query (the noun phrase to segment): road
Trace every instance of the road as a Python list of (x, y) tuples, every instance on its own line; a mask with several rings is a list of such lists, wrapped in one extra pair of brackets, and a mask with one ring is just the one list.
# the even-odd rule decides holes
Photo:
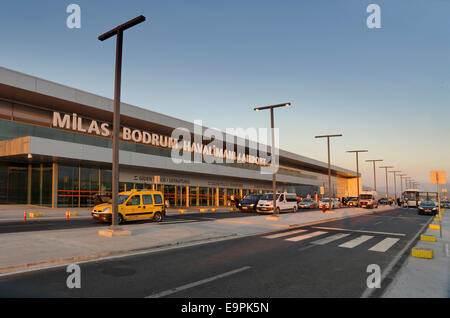
[[(331, 297), (360, 297), (366, 289), (367, 269), (368, 264), (378, 264), (383, 271), (429, 220), (430, 216), (417, 216), (416, 209), (400, 209), (310, 226), (266, 234), (162, 251), (89, 262), (81, 264), (81, 289), (68, 289), (66, 285), (67, 274), (65, 267), (54, 268), (0, 277), (0, 297), (187, 297)], [(386, 287), (383, 280), (382, 289)]]

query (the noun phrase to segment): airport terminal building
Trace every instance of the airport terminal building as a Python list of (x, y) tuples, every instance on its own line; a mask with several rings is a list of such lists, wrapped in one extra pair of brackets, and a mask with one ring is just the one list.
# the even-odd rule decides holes
[[(92, 206), (96, 195), (111, 196), (111, 178), (113, 100), (4, 68), (0, 68), (0, 204), (29, 204), (54, 207), (83, 207)], [(121, 103), (120, 190), (152, 188), (162, 190), (171, 206), (184, 206), (229, 205), (231, 195), (243, 196), (248, 193), (261, 192), (271, 192), (271, 175), (259, 172), (270, 156), (254, 150), (248, 140), (244, 140), (244, 150), (240, 153), (236, 144), (243, 144), (234, 136), (226, 135), (227, 143), (217, 139), (223, 147), (211, 146), (210, 141), (199, 136), (194, 124), (135, 106)], [(300, 196), (319, 194), (321, 185), (328, 194), (328, 167), (326, 163), (285, 151), (279, 150), (278, 191), (296, 192)], [(332, 166), (332, 190), (338, 197), (356, 196), (358, 175), (352, 171)], [(217, 157), (226, 158), (228, 163), (202, 161), (194, 163), (177, 163), (172, 160), (173, 149)], [(173, 138), (173, 131), (180, 128), (186, 130), (196, 142), (187, 143)], [(235, 144), (230, 149), (229, 137)]]

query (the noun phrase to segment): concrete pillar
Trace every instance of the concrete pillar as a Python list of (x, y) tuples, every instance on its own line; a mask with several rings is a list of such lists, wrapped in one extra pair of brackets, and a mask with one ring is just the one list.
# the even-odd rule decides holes
[(31, 203), (31, 195), (32, 177), (32, 165), (30, 164), (28, 164), (27, 182), (27, 204), (30, 205)]
[(40, 164), (40, 171), (39, 169), (40, 175), (40, 181), (39, 188), (40, 186), (39, 197), (39, 205), (42, 206), (43, 204), (43, 164)]
[(53, 163), (52, 172), (52, 208), (57, 208), (58, 202), (58, 177), (59, 167), (57, 163)]
[(215, 199), (216, 206), (217, 206), (221, 205), (219, 203), (219, 188), (216, 188), (216, 198), (215, 196), (216, 201)]
[(189, 186), (186, 186), (185, 190), (186, 192), (186, 207), (189, 207)]
[(197, 206), (201, 205), (199, 203), (199, 187), (196, 187), (196, 206)]

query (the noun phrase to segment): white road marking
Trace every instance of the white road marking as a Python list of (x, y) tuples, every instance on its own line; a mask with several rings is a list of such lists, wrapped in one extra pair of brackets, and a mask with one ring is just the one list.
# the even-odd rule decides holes
[(271, 239), (277, 238), (294, 234), (304, 232), (306, 232), (306, 230), (297, 230), (293, 231), (290, 231), (276, 234), (267, 236), (264, 236), (264, 238)]
[(299, 241), (303, 240), (317, 236), (322, 235), (327, 233), (329, 232), (321, 231), (318, 231), (307, 234), (298, 236), (286, 239), (286, 241), (296, 242)]
[(447, 242), (445, 245), (446, 249), (446, 253), (447, 257), (450, 257), (449, 245)]
[(354, 239), (340, 245), (338, 246), (340, 247), (349, 248), (353, 248), (361, 244), (374, 237), (375, 236), (364, 235), (362, 235)]
[(370, 251), (385, 252), (397, 242), (400, 240), (397, 238), (386, 238), (369, 249)]
[(339, 234), (329, 236), (325, 238), (312, 242), (312, 244), (320, 245), (324, 245), (339, 239), (349, 236), (350, 234), (343, 233), (339, 233)]
[(381, 234), (399, 236), (406, 236), (406, 234), (397, 233), (381, 232), (372, 231), (364, 230), (353, 230), (341, 228), (322, 227), (314, 227), (312, 228), (327, 230), (334, 230), (352, 232), (366, 233)]
[(218, 275), (205, 279), (195, 282), (184, 285), (171, 289), (157, 293), (151, 295), (144, 298), (158, 298), (167, 296), (187, 289), (211, 282), (215, 280), (229, 276), (250, 269), (250, 266), (245, 266), (241, 268), (240, 268), (227, 272)]

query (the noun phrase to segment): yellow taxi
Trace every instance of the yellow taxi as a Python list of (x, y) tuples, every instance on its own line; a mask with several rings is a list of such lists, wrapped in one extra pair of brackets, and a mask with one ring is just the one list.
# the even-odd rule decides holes
[[(154, 190), (140, 190), (132, 189), (134, 190), (119, 193), (118, 204), (118, 223), (122, 223), (129, 220), (152, 219), (157, 222), (162, 221), (166, 214), (166, 211), (162, 192)], [(95, 206), (92, 211), (92, 217), (98, 221), (111, 223), (112, 217), (112, 207), (111, 200), (106, 203), (100, 204)]]

